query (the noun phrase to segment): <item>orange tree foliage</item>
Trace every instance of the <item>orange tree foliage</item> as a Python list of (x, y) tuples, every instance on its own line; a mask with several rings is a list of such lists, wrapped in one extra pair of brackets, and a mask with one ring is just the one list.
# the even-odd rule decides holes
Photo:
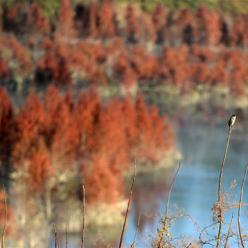
[[(18, 66), (18, 71), (22, 72), (23, 73), (29, 72), (32, 70), (31, 55), (30, 51), (28, 50), (26, 46), (21, 43), (15, 36), (6, 34), (2, 38), (2, 44), (4, 48), (10, 50), (9, 61), (13, 61), (17, 62)], [(15, 69), (16, 71), (16, 66)]]
[(27, 176), (28, 184), (32, 186), (32, 190), (36, 192), (39, 192), (45, 189), (46, 181), (52, 174), (52, 168), (49, 153), (44, 143), (41, 139), (38, 143), (37, 147), (33, 148), (30, 152), (30, 157), (28, 161), (28, 167)]
[[(140, 95), (135, 103), (129, 97), (109, 99), (104, 103), (94, 89), (81, 93), (74, 101), (69, 92), (61, 94), (55, 86), (49, 86), (42, 100), (33, 91), (29, 95), (24, 104), (18, 111), (13, 113), (12, 106), (5, 93), (1, 90), (1, 123), (0, 130), (1, 134), (11, 132), (11, 138), (8, 144), (11, 149), (10, 157), (15, 171), (19, 172), (30, 187), (31, 191), (38, 193), (42, 193), (46, 184), (53, 182), (53, 187), (57, 187), (61, 175), (65, 174), (77, 178), (79, 170), (83, 181), (89, 189), (87, 194), (91, 202), (104, 199), (108, 202), (114, 201), (122, 194), (123, 184), (123, 171), (129, 168), (134, 159), (143, 164), (153, 164), (158, 162), (168, 155), (169, 151), (174, 148), (174, 137), (169, 124), (158, 113), (157, 109), (148, 107)], [(7, 141), (1, 140), (1, 147), (5, 146)]]
[[(195, 43), (209, 45), (217, 45), (222, 42), (225, 44), (229, 43), (238, 46), (247, 46), (247, 31), (245, 25), (247, 20), (247, 16), (227, 17), (216, 11), (203, 7), (198, 8), (195, 12), (191, 10), (180, 9), (176, 11), (170, 11), (161, 5), (158, 5), (152, 13), (148, 13), (140, 8), (136, 5), (128, 5), (123, 12), (123, 7), (117, 6), (110, 0), (98, 1), (92, 1), (88, 4), (78, 3), (75, 7), (74, 11), (71, 0), (61, 0), (57, 21), (55, 24), (57, 38), (62, 37), (74, 37), (77, 32), (80, 36), (101, 39), (112, 38), (116, 36), (124, 36), (128, 42), (134, 43), (136, 42), (149, 41), (159, 43), (170, 41), (190, 44)], [(51, 25), (48, 21), (40, 7), (37, 3), (32, 3), (30, 8), (19, 2), (10, 8), (4, 9), (3, 18), (3, 30), (26, 33), (30, 33), (30, 30), (42, 32), (49, 30)], [(231, 34), (225, 37), (230, 41), (222, 39), (226, 32)], [(38, 29), (29, 28), (36, 26)], [(226, 28), (223, 29), (223, 23)]]
[(60, 45), (56, 46), (50, 45), (52, 44), (47, 44), (48, 48), (43, 58), (40, 59), (37, 63), (36, 74), (36, 78), (39, 83), (43, 83), (44, 81), (60, 83), (62, 85), (66, 85), (71, 84), (71, 74), (68, 60), (66, 59), (67, 53), (65, 52), (66, 48), (66, 47)]
[(41, 7), (36, 3), (32, 3), (29, 9), (28, 8), (27, 19), (28, 25), (32, 32), (32, 34), (35, 33), (45, 34), (50, 32), (50, 24), (48, 19), (45, 15)]
[(137, 130), (140, 130), (137, 134), (136, 146), (137, 158), (141, 160), (141, 162), (145, 163), (148, 161), (151, 163), (155, 163), (160, 161), (163, 157), (162, 150), (167, 150), (173, 149), (173, 134), (170, 127), (168, 123), (159, 116), (157, 108), (153, 107), (152, 109), (147, 108), (143, 98), (139, 96), (136, 101), (136, 120)]
[[(247, 16), (227, 16), (205, 7), (198, 8), (194, 11), (187, 9), (180, 9), (172, 12), (160, 5), (150, 13), (143, 10), (136, 5), (129, 5), (120, 8), (109, 0), (94, 2), (87, 4), (79, 3), (74, 6), (71, 0), (62, 0), (60, 6), (57, 19), (53, 22), (49, 22), (39, 5), (34, 3), (28, 8), (20, 2), (10, 9), (6, 8), (3, 15), (4, 23), (0, 39), (0, 77), (7, 81), (15, 78), (24, 80), (28, 79), (38, 87), (54, 82), (63, 86), (79, 85), (99, 85), (118, 84), (135, 89), (137, 85), (172, 84), (179, 88), (182, 93), (192, 90), (200, 84), (210, 86), (219, 85), (227, 87), (230, 93), (240, 95), (244, 94), (247, 86), (247, 63), (248, 55), (246, 50), (248, 43), (248, 33), (246, 28)], [(19, 33), (23, 34), (25, 38), (19, 38)]]
[(9, 73), (8, 65), (4, 62), (4, 60), (0, 58), (0, 79), (6, 79), (8, 77)]
[(103, 154), (99, 154), (92, 157), (92, 164), (89, 165), (88, 172), (85, 177), (85, 185), (87, 189), (87, 200), (89, 203), (96, 202), (101, 202), (112, 203), (118, 200), (122, 197), (123, 189), (123, 176), (119, 173), (113, 173), (113, 172), (110, 166), (109, 161)]
[(94, 133), (96, 129), (96, 124), (99, 117), (100, 107), (100, 98), (96, 91), (91, 90), (87, 93), (81, 93), (78, 98), (78, 100), (73, 110), (73, 114), (75, 119), (76, 127), (80, 134), (79, 141), (80, 141), (79, 146), (79, 152), (80, 156), (89, 157), (90, 153), (94, 150), (94, 143), (91, 137), (93, 137)]
[(99, 14), (99, 35), (104, 38), (111, 37), (113, 37), (116, 33), (116, 29), (114, 17), (114, 13), (112, 5), (110, 0), (105, 0), (100, 7)]
[[(0, 143), (0, 163), (4, 165), (5, 162), (9, 160), (10, 153), (12, 146), (12, 142), (11, 131), (13, 127), (13, 111), (12, 104), (9, 97), (4, 89), (0, 88), (0, 138), (1, 136)], [(3, 169), (2, 167), (1, 170)]]
[(126, 37), (128, 42), (133, 43), (134, 43), (138, 42), (141, 36), (141, 29), (139, 19), (137, 15), (136, 14), (136, 10), (133, 6), (129, 5), (128, 5), (126, 9), (126, 17), (125, 15), (126, 21), (126, 26), (125, 31)]
[(61, 2), (58, 17), (56, 31), (56, 36), (59, 37), (67, 37), (67, 38), (76, 36), (75, 35), (74, 22), (74, 12), (72, 8), (72, 4), (70, 0), (61, 0)]
[[(12, 229), (14, 225), (13, 220), (13, 214), (12, 209), (11, 209), (9, 204), (8, 203), (7, 194), (4, 189), (0, 189), (0, 226), (3, 231), (4, 226), (7, 229), (5, 230), (7, 235), (11, 233), (13, 231)], [(7, 222), (7, 227), (6, 225)]]
[(158, 5), (152, 14), (152, 17), (154, 28), (156, 31), (156, 42), (160, 44), (161, 43), (163, 43), (166, 37), (166, 33), (165, 33), (167, 22), (167, 17), (168, 13), (166, 9), (161, 5)]
[(44, 109), (38, 97), (35, 93), (31, 93), (28, 97), (24, 105), (16, 115), (14, 119), (14, 141), (12, 155), (13, 162), (17, 164), (18, 168), (22, 163), (25, 163), (29, 159), (31, 154), (30, 151), (36, 147), (39, 140), (39, 136), (42, 131), (43, 127), (45, 123), (45, 116)]

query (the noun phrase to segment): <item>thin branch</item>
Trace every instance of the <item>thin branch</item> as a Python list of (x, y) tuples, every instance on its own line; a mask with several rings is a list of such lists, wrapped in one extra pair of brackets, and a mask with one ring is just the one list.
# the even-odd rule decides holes
[(233, 214), (233, 212), (231, 218), (228, 229), (228, 231), (225, 242), (224, 247), (225, 248), (229, 247), (227, 246), (228, 244), (228, 240), (230, 236), (232, 228)]
[(65, 238), (65, 247), (68, 248), (68, 225), (66, 225), (66, 229)]
[(55, 248), (60, 248), (59, 243), (58, 237), (57, 228), (56, 224), (54, 224), (54, 236), (55, 244)]
[(221, 168), (218, 180), (218, 203), (217, 201), (218, 206), (219, 214), (218, 212), (219, 222), (219, 226), (217, 238), (216, 248), (219, 248), (221, 239), (221, 235), (223, 218), (223, 210), (222, 206), (223, 202), (222, 195), (222, 181), (224, 169), (224, 166), (226, 161), (228, 149), (229, 146), (232, 129), (232, 126), (229, 126), (228, 133), (228, 135), (225, 149), (224, 156), (222, 161)]
[(157, 248), (161, 247), (162, 242), (164, 237), (164, 233), (166, 229), (166, 227), (168, 223), (169, 215), (170, 199), (172, 190), (176, 179), (178, 175), (179, 171), (181, 167), (181, 161), (179, 161), (177, 170), (170, 185), (170, 186), (169, 190), (166, 204), (166, 208), (165, 217), (163, 221), (163, 226), (162, 230), (158, 244)]
[(3, 189), (4, 199), (4, 219), (5, 217), (4, 222), (4, 224), (2, 232), (1, 243), (1, 248), (4, 248), (5, 246), (5, 235), (7, 223), (7, 207), (6, 194), (5, 189)]
[(132, 183), (131, 184), (129, 197), (126, 211), (123, 225), (120, 239), (119, 244), (119, 248), (123, 247), (122, 246), (123, 238), (125, 230), (126, 224), (128, 218), (128, 214), (130, 209), (131, 199), (132, 201), (133, 189), (134, 185), (136, 176), (136, 163), (135, 161), (134, 167), (134, 171), (132, 179)]
[(241, 206), (243, 195), (244, 185), (246, 178), (248, 170), (248, 166), (247, 164), (245, 171), (245, 172), (242, 183), (240, 193), (239, 205), (238, 210), (238, 227), (239, 235), (242, 247), (245, 248), (245, 246), (242, 236), (241, 227), (240, 220)]
[[(200, 231), (199, 238), (200, 243), (203, 245), (207, 244), (210, 245), (209, 240), (204, 241), (202, 237), (203, 233), (207, 233), (205, 234), (209, 236), (209, 233), (207, 231), (208, 229), (216, 225), (217, 223), (218, 225), (218, 222), (214, 222), (214, 223), (209, 224), (211, 225), (206, 226)], [(210, 244), (213, 246), (215, 245)]]
[(86, 198), (85, 190), (85, 186), (83, 184), (82, 188), (83, 194), (83, 216), (82, 231), (82, 237), (81, 244), (81, 248), (84, 248), (85, 238), (85, 210), (86, 202), (85, 198)]
[(140, 220), (141, 216), (139, 213), (138, 218), (136, 228), (133, 241), (131, 245), (131, 248), (134, 248), (135, 246), (136, 239), (140, 224)]
[(176, 172), (171, 183), (168, 194), (166, 205), (166, 212), (165, 216), (167, 220), (169, 218), (169, 214), (170, 200), (172, 190), (176, 179), (178, 175), (179, 171), (181, 167), (181, 161), (178, 162), (178, 167)]

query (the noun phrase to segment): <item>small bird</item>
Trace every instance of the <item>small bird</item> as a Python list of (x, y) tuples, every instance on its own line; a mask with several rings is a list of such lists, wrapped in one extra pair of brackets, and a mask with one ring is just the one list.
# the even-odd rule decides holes
[(234, 113), (230, 118), (228, 124), (230, 129), (232, 126), (234, 126), (236, 120), (236, 116)]

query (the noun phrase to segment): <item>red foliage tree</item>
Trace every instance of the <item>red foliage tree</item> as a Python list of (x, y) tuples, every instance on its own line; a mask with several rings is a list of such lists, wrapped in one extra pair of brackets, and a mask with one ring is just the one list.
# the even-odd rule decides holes
[(159, 43), (161, 43), (165, 40), (166, 36), (167, 17), (168, 14), (166, 9), (161, 5), (158, 5), (152, 14), (152, 18), (155, 30), (156, 30), (156, 36), (157, 34), (156, 41)]
[(5, 79), (7, 78), (9, 74), (9, 70), (8, 66), (4, 61), (4, 60), (0, 58), (0, 78)]
[(6, 37), (6, 44), (11, 50), (12, 54), (12, 58), (14, 61), (18, 61), (19, 65), (20, 63), (20, 68), (22, 72), (29, 72), (32, 70), (31, 55), (27, 48), (18, 41), (15, 36), (10, 36)]
[(114, 16), (113, 5), (112, 5), (110, 0), (105, 0), (101, 5), (99, 11), (99, 35), (103, 38), (108, 37), (112, 37), (115, 35), (116, 31), (116, 29), (114, 21)]
[(41, 7), (36, 3), (32, 3), (28, 10), (28, 25), (32, 30), (32, 34), (35, 33), (42, 33), (40, 34), (49, 33), (50, 31), (50, 24), (48, 19), (45, 15)]
[(34, 191), (41, 193), (46, 180), (50, 181), (50, 177), (58, 174), (67, 172), (73, 167), (77, 148), (79, 144), (79, 135), (72, 114), (71, 106), (68, 103), (68, 99), (60, 96), (55, 88), (53, 87), (47, 91), (44, 104), (42, 104), (37, 96), (33, 92), (28, 98), (24, 106), (15, 118), (15, 141), (12, 153), (12, 159), (18, 171), (26, 170), (26, 178), (28, 183), (32, 186)]
[(151, 80), (156, 74), (158, 66), (158, 65), (157, 61), (155, 57), (147, 53), (144, 48), (143, 48), (139, 46), (136, 46), (131, 50), (130, 55), (130, 64), (137, 74), (138, 79), (142, 79)]
[(143, 24), (143, 31), (144, 29), (142, 36), (144, 37), (144, 41), (153, 43), (155, 42), (157, 37), (156, 36), (156, 30), (154, 28), (152, 16), (149, 14), (145, 14), (143, 13), (141, 17), (141, 21)]
[(89, 35), (92, 37), (97, 37), (98, 33), (97, 25), (98, 19), (98, 11), (97, 4), (94, 2), (90, 4), (89, 9)]
[(119, 173), (114, 173), (111, 169), (111, 165), (109, 164), (109, 160), (104, 157), (101, 153), (100, 155), (95, 155), (92, 159), (92, 164), (89, 170), (87, 175), (85, 175), (85, 186), (87, 190), (87, 202), (92, 203), (99, 202), (112, 203), (120, 199), (123, 193), (123, 182), (122, 177)]
[(0, 88), (0, 138), (1, 136), (0, 143), (0, 161), (1, 165), (6, 165), (6, 161), (9, 161), (10, 157), (10, 152), (12, 148), (13, 143), (12, 142), (12, 136), (13, 120), (14, 118), (13, 113), (13, 109), (11, 101), (5, 90), (2, 88)]
[(57, 37), (75, 37), (74, 17), (74, 10), (72, 9), (72, 5), (71, 0), (61, 0), (59, 12), (57, 21), (56, 32)]
[(229, 54), (230, 80), (230, 84), (231, 92), (235, 95), (244, 95), (245, 91), (245, 86), (248, 79), (248, 67), (246, 62), (247, 60), (247, 55), (237, 51), (233, 51), (229, 53)]
[(92, 138), (94, 135), (96, 124), (97, 121), (99, 117), (100, 105), (100, 100), (99, 96), (95, 90), (91, 90), (90, 92), (86, 93), (82, 93), (80, 94), (77, 102), (74, 109), (74, 116), (77, 127), (78, 132), (79, 130), (80, 136), (80, 153), (78, 153), (87, 157), (94, 149), (94, 140), (93, 142)]
[(147, 148), (151, 146), (150, 142), (152, 139), (152, 123), (149, 116), (149, 111), (145, 104), (144, 99), (140, 96), (139, 96), (136, 101), (136, 109), (137, 113), (136, 118), (136, 124), (139, 131), (138, 138), (136, 142), (137, 145), (136, 150), (137, 154), (137, 158), (143, 162), (150, 161), (153, 159), (154, 151), (153, 149)]
[[(81, 167), (82, 176), (88, 188), (87, 193), (90, 202), (98, 201), (113, 202), (122, 195), (123, 179), (122, 173), (132, 162), (134, 158), (143, 163), (157, 162), (167, 155), (169, 150), (173, 148), (173, 137), (170, 126), (160, 116), (156, 108), (150, 109), (139, 96), (135, 104), (128, 98), (120, 99), (116, 98), (102, 102), (95, 90), (83, 93), (74, 101), (69, 93), (62, 95), (55, 86), (50, 86), (46, 92), (43, 101), (34, 93), (30, 93), (24, 105), (13, 117), (11, 147), (11, 158), (14, 168), (30, 187), (32, 192), (43, 195), (46, 185), (51, 192), (61, 181), (61, 175), (66, 175), (70, 177), (76, 177)], [(2, 96), (2, 105), (0, 133), (4, 133), (7, 126), (9, 116), (12, 112), (10, 103), (4, 92), (0, 92)]]
[(44, 109), (38, 97), (32, 92), (28, 97), (25, 104), (15, 118), (15, 131), (14, 135), (15, 141), (13, 150), (12, 155), (15, 164), (26, 160), (29, 156), (31, 149), (36, 145), (39, 138), (40, 133), (42, 133), (45, 125), (45, 114)]
[(235, 46), (240, 46), (240, 47), (244, 46), (247, 47), (248, 45), (248, 33), (246, 28), (247, 18), (243, 16), (239, 16), (234, 19), (233, 24), (231, 28), (231, 44)]
[(122, 108), (122, 114), (125, 118), (124, 126), (125, 130), (125, 135), (127, 140), (128, 146), (129, 147), (132, 149), (136, 143), (137, 135), (139, 131), (136, 125), (136, 110), (132, 101), (130, 97), (127, 97), (123, 99)]
[[(3, 189), (1, 189), (0, 192), (0, 224), (2, 231), (5, 227), (6, 228), (5, 233), (5, 235), (7, 235), (11, 234), (13, 230), (12, 229), (14, 226), (13, 211), (11, 207), (8, 203), (8, 198), (5, 190)], [(8, 223), (7, 227), (6, 224), (6, 223)]]
[(31, 190), (35, 193), (39, 193), (44, 192), (45, 188), (46, 182), (49, 178), (52, 171), (51, 160), (50, 162), (49, 154), (43, 141), (39, 139), (38, 145), (36, 148), (31, 151), (31, 154), (30, 159), (28, 163), (27, 174), (27, 181), (30, 186), (31, 186)]
[[(67, 163), (68, 168), (73, 165), (67, 162), (75, 160), (75, 152), (79, 144), (79, 135), (76, 124), (70, 111), (68, 104), (63, 100), (58, 106), (54, 113), (57, 118), (52, 117), (52, 121), (50, 125), (53, 127), (52, 134), (51, 132), (50, 142), (49, 146), (51, 155), (53, 160), (56, 161), (56, 164), (61, 164), (63, 168), (64, 164), (62, 163)], [(63, 123), (63, 125), (60, 124)]]
[(202, 63), (196, 63), (192, 65), (193, 74), (192, 77), (193, 82), (194, 82), (198, 85), (204, 85), (209, 83), (210, 71), (210, 70), (206, 64), (201, 62)]
[(161, 60), (160, 66), (158, 70), (160, 76), (164, 78), (168, 79), (169, 82), (173, 82), (175, 85), (180, 87), (190, 79), (190, 66), (188, 62), (189, 53), (188, 52), (188, 47), (186, 46), (180, 46), (182, 47), (176, 49), (172, 48), (168, 48), (164, 50)]
[(59, 85), (69, 85), (72, 83), (71, 74), (67, 57), (63, 53), (63, 49), (62, 52), (59, 48), (55, 49), (48, 50), (44, 57), (39, 60), (37, 64), (36, 71), (36, 78), (40, 83), (44, 83), (44, 81), (52, 81), (58, 84)]
[[(75, 151), (79, 143), (79, 135), (77, 127), (73, 117), (73, 113), (71, 107), (71, 102), (68, 102), (68, 98), (66, 96), (65, 98), (60, 95), (56, 87), (52, 86), (47, 89), (44, 101), (44, 107), (46, 114), (44, 134), (47, 146), (50, 152), (50, 156), (54, 163), (54, 166), (60, 169), (64, 166), (64, 163), (68, 164), (68, 169), (70, 164), (69, 161), (73, 161), (75, 157)], [(63, 123), (63, 125), (60, 124)]]
[(216, 56), (214, 52), (207, 46), (201, 46), (197, 44), (194, 44), (191, 51), (193, 58), (196, 59), (196, 62), (200, 62), (209, 63), (214, 62), (212, 61), (216, 60)]
[(196, 22), (195, 17), (191, 11), (187, 9), (181, 9), (183, 10), (179, 11), (178, 16), (176, 14), (175, 24), (175, 28), (174, 32), (179, 34), (176, 35), (177, 38), (182, 40), (181, 41), (189, 45), (191, 45), (195, 42), (196, 38), (195, 36), (196, 30), (196, 26), (197, 26)]
[(199, 39), (201, 43), (203, 42), (211, 46), (213, 45), (217, 45), (220, 41), (221, 37), (221, 22), (220, 17), (218, 12), (212, 11), (204, 7), (202, 7), (197, 10), (196, 17), (197, 15), (199, 25), (198, 26), (198, 36), (204, 37), (203, 38), (203, 40)]
[(110, 163), (114, 166), (119, 166), (112, 169), (117, 170), (122, 171), (125, 167), (127, 163), (127, 156), (128, 152), (127, 147), (127, 142), (125, 134), (125, 131), (123, 123), (125, 120), (122, 111), (122, 103), (118, 100), (111, 100), (105, 108), (100, 111), (99, 116), (98, 124), (95, 129), (97, 130), (93, 136), (95, 151), (105, 155), (109, 158)]
[(128, 41), (132, 43), (134, 43), (138, 42), (141, 37), (141, 31), (140, 27), (139, 20), (134, 7), (130, 5), (128, 5), (126, 9), (126, 36)]
[(217, 85), (221, 84), (223, 85), (227, 85), (228, 81), (228, 75), (226, 70), (226, 64), (225, 62), (220, 60), (215, 65), (210, 71), (209, 79), (212, 85)]
[(3, 138), (7, 133), (10, 126), (10, 120), (12, 119), (13, 111), (12, 104), (10, 99), (6, 92), (3, 88), (0, 88), (0, 127), (1, 137)]
[(121, 84), (122, 82), (124, 86), (128, 89), (133, 86), (137, 85), (137, 82), (138, 78), (137, 74), (132, 68), (128, 67), (123, 73), (121, 81)]
[(137, 113), (136, 122), (137, 128), (139, 131), (136, 145), (137, 159), (141, 162), (146, 164), (147, 162), (154, 163), (158, 162), (164, 155), (160, 153), (164, 150), (167, 150), (173, 147), (173, 135), (171, 127), (158, 115), (156, 108), (151, 109), (147, 108), (143, 98), (139, 96), (136, 101), (136, 109)]

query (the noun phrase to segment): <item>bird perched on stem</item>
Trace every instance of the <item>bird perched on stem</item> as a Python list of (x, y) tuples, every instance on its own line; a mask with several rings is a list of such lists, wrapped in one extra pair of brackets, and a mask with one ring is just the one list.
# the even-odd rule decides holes
[(228, 123), (229, 127), (230, 128), (234, 126), (236, 120), (236, 116), (234, 113), (230, 118)]

